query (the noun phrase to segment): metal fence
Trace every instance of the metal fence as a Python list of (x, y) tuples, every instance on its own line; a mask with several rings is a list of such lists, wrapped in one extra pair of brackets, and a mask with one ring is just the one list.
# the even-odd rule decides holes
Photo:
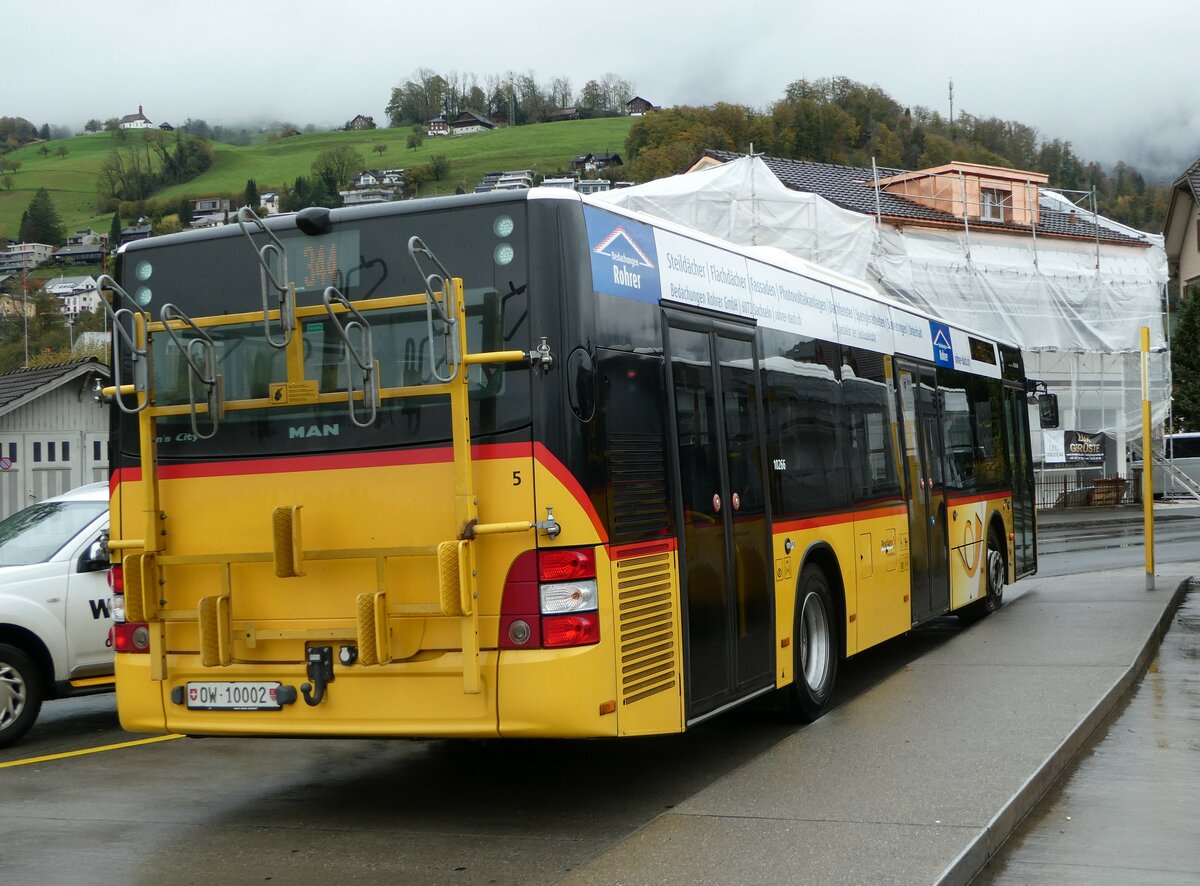
[(1094, 471), (1043, 471), (1035, 473), (1036, 505), (1039, 510), (1087, 507), (1106, 507), (1134, 503), (1137, 499), (1137, 484), (1124, 477), (1105, 477), (1102, 471), (1098, 469)]

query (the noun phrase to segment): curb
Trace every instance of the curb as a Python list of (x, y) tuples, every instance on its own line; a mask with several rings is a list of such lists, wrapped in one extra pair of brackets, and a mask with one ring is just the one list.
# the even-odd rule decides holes
[(1172, 595), (1153, 631), (1130, 667), (1097, 702), (1053, 752), (948, 866), (935, 882), (935, 886), (966, 886), (979, 873), (1091, 738), (1094, 733), (1144, 674), (1159, 646), (1187, 590), (1193, 586), (1194, 576), (1182, 580)]

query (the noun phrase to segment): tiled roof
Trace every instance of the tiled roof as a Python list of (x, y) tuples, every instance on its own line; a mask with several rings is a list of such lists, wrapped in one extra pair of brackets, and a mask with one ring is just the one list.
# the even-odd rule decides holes
[(109, 367), (92, 357), (60, 364), (21, 370), (0, 374), (0, 414), (6, 411), (8, 406), (32, 394), (53, 389), (77, 376), (83, 375), (90, 371), (96, 371), (107, 377), (109, 373)]
[[(867, 184), (875, 179), (904, 174), (909, 170), (880, 167), (876, 169), (763, 156), (759, 157), (780, 181), (791, 189), (814, 193), (848, 210), (870, 215), (876, 215), (876, 190)], [(1087, 213), (1081, 211), (1073, 214), (1041, 207), (1036, 232), (1040, 234), (1061, 235), (1114, 242), (1145, 243), (1142, 239), (1103, 227), (1086, 220)], [(964, 222), (958, 217), (880, 189), (878, 193), (878, 209), (883, 216), (893, 219), (924, 221), (961, 227)], [(1029, 226), (971, 218), (971, 228), (1029, 232)], [(709, 150), (705, 154), (724, 163), (745, 155), (729, 152)]]
[(1200, 203), (1200, 160), (1196, 160), (1184, 173), (1179, 183), (1186, 182), (1190, 188), (1194, 200)]

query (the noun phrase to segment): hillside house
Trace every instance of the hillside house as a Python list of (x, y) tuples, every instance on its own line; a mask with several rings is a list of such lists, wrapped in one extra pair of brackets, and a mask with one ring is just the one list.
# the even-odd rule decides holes
[(377, 128), (377, 127), (372, 117), (359, 114), (345, 124), (343, 128), (346, 131), (353, 131), (372, 130)]
[(93, 312), (101, 307), (97, 280), (89, 275), (68, 277), (64, 276), (54, 278), (46, 283), (43, 287), (46, 293), (60, 300), (62, 312), (69, 319), (75, 319), (82, 311)]
[(0, 374), (0, 518), (6, 517), (30, 504), (67, 491), (84, 483), (108, 479), (107, 449), (110, 411), (96, 403), (92, 394), (97, 383), (107, 384), (110, 377), (109, 367), (94, 358)]
[(102, 235), (89, 228), (84, 230), (76, 232), (67, 237), (67, 246), (76, 245), (84, 245), (97, 244), (101, 242)]
[(139, 105), (137, 113), (123, 116), (118, 123), (119, 129), (151, 129), (153, 125), (149, 119), (145, 117), (142, 106)]
[(7, 273), (19, 274), (35, 268), (54, 254), (54, 247), (48, 244), (32, 243), (17, 243), (9, 246), (4, 252), (0, 252), (0, 274)]
[(469, 110), (463, 110), (448, 124), (452, 135), (462, 135), (490, 131), (496, 128), (496, 124), (489, 119)]
[(1171, 275), (1178, 282), (1180, 298), (1184, 297), (1189, 286), (1200, 284), (1200, 160), (1197, 160), (1173, 183), (1164, 230), (1165, 248)]
[(449, 135), (449, 122), (443, 114), (436, 117), (432, 118), (426, 122), (427, 135), (432, 137)]
[(138, 224), (132, 225), (122, 229), (121, 234), (121, 244), (143, 239), (150, 237), (153, 233), (151, 224), (140, 222)]
[(65, 246), (54, 253), (54, 258), (59, 262), (70, 265), (87, 265), (103, 263), (106, 249), (106, 241), (92, 244), (85, 244)]
[(651, 111), (660, 109), (649, 101), (640, 96), (635, 96), (626, 102), (626, 113), (630, 116), (641, 116)]
[(578, 172), (592, 172), (611, 167), (623, 165), (623, 161), (619, 154), (612, 152), (591, 152), (574, 158), (571, 163), (572, 169)]

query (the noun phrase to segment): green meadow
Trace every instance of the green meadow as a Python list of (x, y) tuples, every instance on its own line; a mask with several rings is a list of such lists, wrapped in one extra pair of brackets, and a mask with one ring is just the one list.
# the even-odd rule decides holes
[[(342, 132), (307, 133), (271, 142), (242, 147), (213, 142), (213, 164), (200, 178), (155, 192), (153, 200), (243, 193), (247, 180), (254, 179), (260, 194), (308, 175), (313, 161), (321, 151), (344, 144), (361, 153), (365, 168), (401, 168), (427, 164), (432, 156), (443, 155), (450, 160), (450, 173), (441, 181), (428, 181), (420, 186), (419, 196), (453, 193), (461, 184), (469, 193), (486, 172), (529, 168), (542, 176), (569, 169), (572, 158), (590, 152), (621, 152), (633, 118), (619, 117), (500, 128), (490, 132), (451, 137), (425, 138), (417, 150), (406, 147), (411, 128)], [(42, 155), (42, 144), (29, 146), (5, 155), (22, 165), (12, 176), (12, 189), (0, 188), (0, 236), (17, 237), (21, 217), (39, 187), (47, 189), (68, 233), (90, 227), (101, 233), (109, 231), (111, 212), (97, 212), (99, 170), (115, 144), (112, 133), (97, 133), (44, 143), (50, 153)], [(67, 147), (67, 156), (57, 156), (59, 147)], [(140, 135), (133, 132), (129, 144)]]

